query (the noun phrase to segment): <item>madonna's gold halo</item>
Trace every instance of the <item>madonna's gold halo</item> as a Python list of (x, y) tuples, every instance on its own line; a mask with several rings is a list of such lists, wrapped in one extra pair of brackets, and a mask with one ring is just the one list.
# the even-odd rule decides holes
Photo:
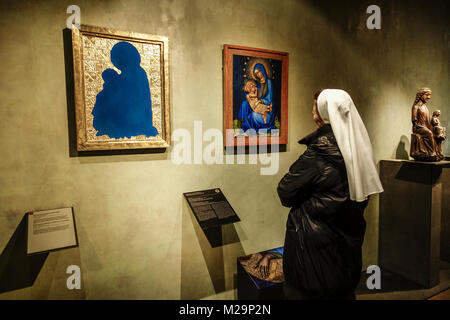
[(263, 65), (266, 71), (266, 74), (268, 78), (272, 78), (272, 68), (267, 59), (255, 58), (251, 58), (248, 63), (247, 70), (247, 77), (256, 81), (258, 81), (255, 76), (253, 72), (255, 65), (259, 63)]

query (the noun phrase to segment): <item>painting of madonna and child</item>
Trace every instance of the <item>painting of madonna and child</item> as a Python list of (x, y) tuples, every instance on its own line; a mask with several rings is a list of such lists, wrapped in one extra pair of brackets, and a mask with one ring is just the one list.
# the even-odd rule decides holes
[(283, 52), (237, 46), (225, 45), (224, 50), (224, 93), (225, 97), (224, 122), (226, 145), (237, 145), (237, 139), (245, 139), (245, 145), (260, 144), (287, 144), (287, 108), (288, 54)]
[(170, 144), (168, 96), (168, 72), (167, 49), (168, 43), (167, 38), (142, 34), (130, 33), (88, 26), (82, 26), (81, 30), (73, 29), (74, 64), (76, 88), (76, 107), (78, 142), (78, 151), (89, 150), (128, 149), (141, 148), (165, 147)]

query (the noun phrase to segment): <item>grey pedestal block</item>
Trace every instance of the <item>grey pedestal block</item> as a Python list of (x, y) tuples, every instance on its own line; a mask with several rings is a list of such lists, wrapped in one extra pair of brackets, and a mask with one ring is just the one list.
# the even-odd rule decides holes
[(381, 268), (389, 270), (428, 288), (439, 285), (440, 259), (450, 261), (450, 161), (445, 161), (433, 163), (399, 160), (381, 160), (380, 165), (380, 176), (385, 191), (380, 196), (379, 237), (379, 264)]

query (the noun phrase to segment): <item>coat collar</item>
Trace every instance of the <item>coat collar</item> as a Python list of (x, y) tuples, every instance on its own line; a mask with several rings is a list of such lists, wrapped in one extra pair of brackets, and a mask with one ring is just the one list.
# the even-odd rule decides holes
[(309, 145), (310, 144), (316, 140), (321, 136), (325, 135), (333, 131), (330, 124), (325, 124), (325, 125), (317, 129), (303, 138), (298, 141), (299, 144)]

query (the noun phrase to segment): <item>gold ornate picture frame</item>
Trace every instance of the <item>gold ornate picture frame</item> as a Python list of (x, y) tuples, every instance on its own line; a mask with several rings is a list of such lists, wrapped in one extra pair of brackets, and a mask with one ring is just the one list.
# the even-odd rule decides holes
[(119, 31), (108, 28), (81, 25), (80, 29), (72, 28), (72, 48), (73, 52), (75, 107), (78, 151), (156, 148), (170, 147), (169, 62), (169, 46), (167, 37), (131, 32)]

